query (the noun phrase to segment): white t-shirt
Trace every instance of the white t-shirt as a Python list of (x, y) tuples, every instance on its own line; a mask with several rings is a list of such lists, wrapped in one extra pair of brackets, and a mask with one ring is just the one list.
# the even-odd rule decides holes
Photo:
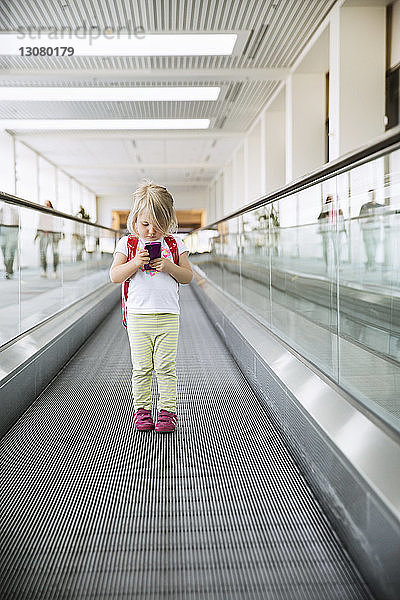
[[(165, 272), (160, 272), (153, 269), (145, 270), (142, 266), (131, 278), (129, 285), (128, 298), (126, 306), (128, 313), (142, 314), (161, 313), (165, 313), (180, 314), (179, 301), (179, 289), (178, 282), (169, 274)], [(128, 249), (127, 244), (128, 236), (124, 236), (118, 241), (114, 253), (119, 252), (128, 257)], [(161, 256), (170, 260), (173, 262), (172, 254), (168, 245), (164, 238), (157, 239), (156, 241), (162, 241)], [(174, 235), (177, 244), (179, 255), (189, 250), (184, 243), (179, 237)], [(144, 249), (145, 241), (140, 237), (137, 249)]]

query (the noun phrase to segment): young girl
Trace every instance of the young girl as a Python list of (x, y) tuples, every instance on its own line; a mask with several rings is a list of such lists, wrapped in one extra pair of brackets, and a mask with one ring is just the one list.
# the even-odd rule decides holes
[[(138, 238), (135, 257), (128, 261), (128, 236), (122, 237), (117, 244), (110, 272), (111, 282), (121, 283), (130, 278), (127, 306), (127, 328), (131, 351), (133, 369), (132, 376), (132, 385), (135, 404), (134, 422), (136, 429), (143, 430), (155, 429), (152, 417), (151, 380), (153, 368), (156, 372), (160, 401), (155, 432), (173, 432), (177, 424), (176, 407), (176, 357), (179, 327), (179, 306), (178, 283), (187, 284), (192, 280), (193, 275), (188, 258), (188, 249), (178, 237), (174, 236), (166, 242), (165, 238), (176, 228), (177, 222), (172, 196), (165, 188), (148, 181), (136, 190), (133, 197), (133, 207), (128, 218), (127, 226), (130, 232)], [(145, 243), (161, 241), (161, 258), (150, 260), (149, 253), (144, 249)], [(179, 264), (174, 264), (170, 246), (175, 239), (179, 254)], [(147, 270), (143, 267), (148, 263), (151, 268)]]

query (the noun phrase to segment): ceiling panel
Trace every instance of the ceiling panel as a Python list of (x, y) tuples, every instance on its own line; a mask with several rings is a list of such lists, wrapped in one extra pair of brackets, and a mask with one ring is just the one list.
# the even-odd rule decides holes
[[(189, 0), (182, 2), (175, 0), (152, 2), (140, 0), (133, 3), (129, 0), (101, 0), (97, 1), (75, 0), (62, 0), (58, 2), (51, 0), (8, 0), (0, 4), (0, 26), (2, 30), (17, 30), (30, 27), (36, 30), (63, 28), (65, 32), (104, 31), (109, 28), (112, 33), (134, 31), (136, 26), (141, 26), (148, 33), (171, 31), (182, 32), (198, 31), (211, 32), (244, 30), (252, 32), (246, 52), (242, 57), (125, 57), (119, 58), (73, 57), (65, 60), (58, 58), (37, 58), (34, 62), (37, 66), (69, 68), (91, 68), (105, 62), (112, 68), (193, 68), (246, 66), (250, 60), (253, 67), (267, 67), (290, 66), (293, 55), (297, 55), (311, 33), (315, 30), (334, 3), (332, 0), (238, 0), (229, 1), (215, 0)], [(23, 65), (25, 59), (13, 59), (14, 65), (16, 60)]]
[[(221, 85), (221, 94), (217, 102), (30, 102), (28, 88), (26, 100), (18, 102), (3, 102), (0, 107), (0, 119), (33, 119), (209, 118), (211, 122), (208, 134), (188, 138), (188, 131), (170, 141), (165, 133), (146, 139), (132, 131), (116, 132), (101, 131), (96, 140), (96, 132), (17, 132), (17, 137), (24, 140), (62, 167), (71, 164), (71, 158), (82, 167), (72, 174), (98, 193), (109, 186), (109, 174), (99, 168), (95, 177), (91, 171), (97, 160), (99, 165), (106, 163), (118, 170), (119, 190), (125, 184), (125, 170), (117, 166), (128, 164), (126, 178), (133, 178), (129, 170), (139, 163), (153, 165), (150, 175), (154, 179), (159, 175), (171, 181), (179, 182), (196, 181), (207, 182), (220, 169), (279, 85), (279, 80), (264, 78), (268, 69), (289, 69), (335, 2), (331, 0), (153, 0), (39, 0), (0, 0), (0, 31), (20, 31), (29, 28), (33, 31), (102, 32), (109, 28), (113, 34), (131, 31), (141, 25), (146, 33), (179, 32), (242, 32), (246, 40), (242, 54), (232, 56), (122, 57), (0, 57), (0, 86), (29, 86), (46, 85), (46, 77), (51, 76), (53, 86), (135, 86), (150, 85), (173, 86), (196, 85)], [(196, 80), (189, 74), (197, 69), (208, 74)], [(218, 138), (216, 145), (212, 146), (214, 132), (226, 133), (227, 137)], [(161, 165), (178, 164), (176, 172), (169, 168), (163, 171)], [(198, 163), (198, 169), (184, 169), (184, 164), (192, 165)], [(137, 74), (145, 74), (149, 79), (144, 83)], [(157, 72), (152, 81), (152, 72)]]

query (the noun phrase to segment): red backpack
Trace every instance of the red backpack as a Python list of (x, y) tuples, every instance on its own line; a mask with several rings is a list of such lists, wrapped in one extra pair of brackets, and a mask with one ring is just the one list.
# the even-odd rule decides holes
[[(127, 327), (127, 309), (126, 305), (128, 297), (128, 294), (130, 279), (127, 279), (122, 285), (122, 321), (124, 326)], [(127, 241), (128, 255), (127, 260), (130, 261), (135, 257), (139, 239), (138, 237), (133, 235), (129, 235)], [(168, 245), (171, 251), (172, 256), (175, 264), (178, 264), (179, 260), (179, 253), (176, 241), (174, 237), (170, 235), (164, 237), (164, 239)]]

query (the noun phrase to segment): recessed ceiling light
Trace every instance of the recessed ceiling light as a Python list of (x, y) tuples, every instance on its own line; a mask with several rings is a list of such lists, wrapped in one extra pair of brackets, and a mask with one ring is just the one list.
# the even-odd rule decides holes
[(104, 129), (117, 130), (144, 129), (205, 129), (209, 127), (210, 119), (93, 119), (89, 120), (81, 119), (59, 119), (55, 120), (45, 119), (5, 119), (0, 121), (0, 129), (21, 130), (98, 130)]
[(145, 34), (138, 36), (116, 32), (98, 32), (85, 35), (81, 34), (77, 35), (70, 32), (48, 34), (41, 32), (29, 31), (29, 37), (25, 38), (22, 30), (19, 34), (9, 33), (0, 35), (0, 55), (35, 56), (42, 56), (39, 49), (43, 47), (46, 56), (140, 56), (231, 55), (238, 37), (237, 33), (209, 34), (200, 33), (186, 34)]
[(121, 101), (217, 101), (220, 91), (220, 87), (205, 87), (201, 86), (195, 87), (171, 87), (125, 87), (121, 88), (111, 87), (0, 87), (0, 100), (9, 101)]

